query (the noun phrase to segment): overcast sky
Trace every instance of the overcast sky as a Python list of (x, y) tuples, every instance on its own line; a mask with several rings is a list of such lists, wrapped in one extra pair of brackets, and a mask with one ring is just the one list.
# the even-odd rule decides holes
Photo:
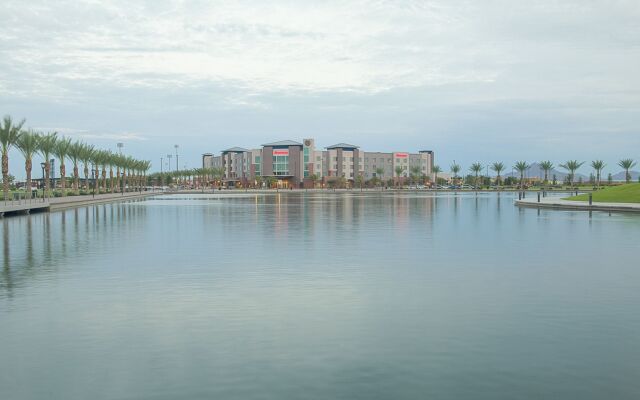
[[(415, 151), (431, 148), (445, 171), (454, 159), (466, 169), (471, 162), (553, 161), (606, 159), (611, 168), (621, 158), (640, 156), (640, 1), (325, 1), (107, 1), (4, 0), (0, 17), (0, 113), (27, 119), (27, 126), (54, 131), (115, 150), (117, 142), (124, 142), (126, 153), (153, 161), (154, 169), (159, 169), (160, 157), (173, 151), (173, 144), (180, 144), (181, 166), (198, 167), (202, 152), (217, 152), (231, 146), (255, 147), (268, 141), (314, 137), (319, 147), (347, 141), (372, 151)], [(12, 172), (20, 176), (22, 159), (12, 152)]]

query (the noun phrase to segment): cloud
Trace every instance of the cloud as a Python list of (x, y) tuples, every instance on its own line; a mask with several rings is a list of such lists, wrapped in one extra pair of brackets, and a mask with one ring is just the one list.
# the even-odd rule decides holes
[(48, 132), (56, 132), (60, 135), (77, 139), (92, 140), (111, 140), (134, 141), (146, 141), (148, 138), (138, 133), (128, 132), (109, 133), (105, 132), (91, 132), (86, 130), (66, 127), (35, 127), (35, 131)]
[[(393, 136), (395, 148), (433, 147), (440, 159), (476, 159), (476, 150), (496, 159), (500, 152), (519, 153), (518, 158), (538, 157), (535, 153), (560, 154), (560, 143), (572, 143), (571, 150), (584, 155), (597, 151), (613, 158), (625, 140), (628, 148), (640, 144), (633, 136), (640, 124), (640, 2), (634, 1), (474, 1), (464, 0), (402, 1), (368, 0), (308, 2), (302, 1), (159, 1), (91, 0), (83, 1), (7, 0), (0, 17), (0, 108), (38, 126), (77, 126), (86, 140), (134, 141), (131, 149), (153, 157), (174, 143), (193, 142), (193, 165), (204, 147), (214, 150), (240, 144), (247, 147), (286, 136), (293, 138), (316, 136), (318, 143), (353, 141), (373, 150), (384, 150)], [(595, 148), (592, 141), (598, 134), (616, 136)]]

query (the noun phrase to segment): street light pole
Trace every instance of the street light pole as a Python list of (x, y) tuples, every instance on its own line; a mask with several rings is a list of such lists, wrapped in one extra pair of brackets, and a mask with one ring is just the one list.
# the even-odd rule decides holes
[(178, 158), (179, 158), (178, 154), (178, 150), (179, 146), (180, 145), (176, 144), (174, 146), (176, 153), (176, 171), (178, 171), (179, 165)]
[(45, 200), (45, 192), (44, 175), (45, 163), (43, 162), (41, 163), (42, 173), (42, 183), (41, 181), (42, 186), (43, 194), (42, 193), (43, 203)]

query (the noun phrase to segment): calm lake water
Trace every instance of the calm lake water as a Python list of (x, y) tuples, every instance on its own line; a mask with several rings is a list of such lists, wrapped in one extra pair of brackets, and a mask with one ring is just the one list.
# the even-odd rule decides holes
[(494, 194), (364, 193), (341, 194), (303, 193), (182, 195), (0, 219), (2, 269), (0, 275), (0, 399), (593, 399), (640, 399), (640, 216), (619, 214), (526, 210), (513, 207), (513, 194)]

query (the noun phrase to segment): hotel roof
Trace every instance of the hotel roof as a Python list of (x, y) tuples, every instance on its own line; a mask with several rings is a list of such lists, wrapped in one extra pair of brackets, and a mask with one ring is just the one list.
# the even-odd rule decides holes
[(344, 143), (339, 143), (334, 145), (326, 147), (326, 149), (346, 148), (351, 148), (355, 149), (360, 147), (355, 145)]
[(281, 146), (303, 146), (303, 144), (301, 143), (290, 140), (285, 140), (283, 141), (274, 142), (270, 143), (262, 144), (263, 148), (265, 146), (270, 146), (274, 147)]
[(233, 147), (222, 151), (222, 153), (234, 152), (238, 153), (239, 152), (248, 152), (249, 150), (244, 148), (238, 147)]

